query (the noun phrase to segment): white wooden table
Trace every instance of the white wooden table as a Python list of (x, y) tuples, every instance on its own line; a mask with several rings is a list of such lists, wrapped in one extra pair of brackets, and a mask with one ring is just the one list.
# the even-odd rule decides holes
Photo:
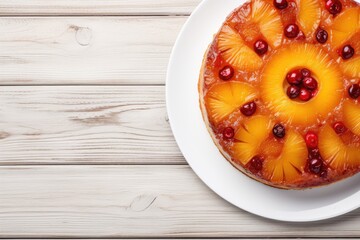
[(0, 238), (112, 238), (116, 239), (137, 238), (231, 238), (360, 237), (360, 210), (332, 220), (317, 223), (301, 224), (280, 223), (256, 217), (232, 206), (218, 197), (202, 183), (187, 165), (176, 145), (167, 121), (164, 96), (165, 73), (170, 52), (178, 32), (188, 16), (201, 0), (0, 0), (0, 222)]

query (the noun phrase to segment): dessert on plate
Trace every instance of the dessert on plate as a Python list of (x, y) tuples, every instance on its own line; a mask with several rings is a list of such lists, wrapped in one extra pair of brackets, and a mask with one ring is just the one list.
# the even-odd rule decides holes
[(324, 185), (352, 176), (360, 171), (360, 5), (352, 0), (252, 0), (235, 9), (227, 18), (205, 54), (199, 81), (200, 104), (204, 119), (211, 136), (222, 154), (239, 170), (255, 180), (274, 187), (286, 189), (300, 189)]

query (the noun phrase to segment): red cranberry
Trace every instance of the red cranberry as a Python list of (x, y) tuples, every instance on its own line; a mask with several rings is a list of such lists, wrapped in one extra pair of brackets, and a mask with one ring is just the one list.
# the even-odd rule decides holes
[(325, 4), (326, 8), (331, 14), (335, 15), (340, 13), (342, 9), (342, 3), (338, 0), (327, 0)]
[(253, 172), (258, 172), (262, 170), (263, 166), (263, 158), (260, 157), (260, 156), (256, 156), (252, 158), (249, 163), (250, 165), (250, 170)]
[(301, 73), (303, 78), (308, 77), (312, 76), (311, 75), (311, 71), (309, 69), (305, 68), (303, 68), (302, 70), (301, 68)]
[(247, 116), (251, 116), (256, 112), (257, 106), (255, 102), (250, 102), (245, 104), (240, 108), (242, 109), (240, 109), (243, 115)]
[(220, 70), (219, 75), (220, 79), (224, 80), (226, 81), (231, 79), (234, 75), (234, 69), (230, 66), (226, 66)]
[(318, 91), (318, 89), (314, 89), (316, 90), (311, 91), (311, 98), (315, 97), (317, 95)]
[(290, 99), (294, 99), (298, 97), (300, 93), (300, 87), (296, 86), (289, 86), (287, 90), (287, 94)]
[(302, 74), (300, 70), (294, 70), (290, 72), (289, 72), (286, 77), (287, 80), (290, 85), (297, 85), (301, 83), (302, 79)]
[(360, 96), (360, 88), (359, 84), (354, 84), (350, 86), (348, 90), (349, 95), (351, 98), (356, 99)]
[(312, 97), (312, 95), (310, 91), (304, 88), (301, 88), (299, 96), (299, 99), (303, 101), (309, 101)]
[(323, 165), (323, 161), (320, 159), (316, 158), (309, 160), (309, 168), (310, 172), (311, 172), (315, 174), (319, 174), (321, 172)]
[(355, 52), (354, 48), (349, 45), (345, 45), (342, 50), (341, 55), (344, 60), (350, 59), (352, 56), (353, 58), (353, 56)]
[(298, 26), (295, 24), (290, 24), (285, 27), (284, 32), (285, 36), (289, 38), (294, 38), (298, 36), (299, 32), (300, 31)]
[(234, 129), (231, 127), (226, 127), (223, 131), (223, 138), (226, 139), (232, 139), (234, 137), (235, 133)]
[(316, 35), (316, 39), (319, 43), (323, 44), (327, 42), (328, 38), (328, 32), (325, 30), (320, 28), (320, 29), (317, 30)]
[(280, 139), (285, 137), (286, 133), (286, 131), (285, 127), (281, 124), (276, 124), (273, 129), (273, 134), (275, 137), (280, 138)]
[(346, 132), (347, 130), (346, 126), (341, 122), (336, 122), (333, 126), (334, 129), (337, 134), (342, 134)]
[(317, 81), (312, 77), (306, 77), (303, 81), (303, 86), (308, 89), (310, 90), (314, 90), (317, 89), (318, 85)]
[(311, 131), (307, 133), (305, 137), (305, 141), (308, 147), (312, 149), (313, 149), (317, 148), (318, 144), (318, 139), (317, 135), (313, 132), (311, 132)]
[(262, 40), (259, 40), (254, 43), (254, 50), (259, 56), (260, 54), (260, 56), (265, 54), (268, 50), (268, 43), (266, 41)]
[(288, 7), (288, 3), (287, 0), (274, 0), (273, 3), (276, 8), (281, 10), (286, 8)]

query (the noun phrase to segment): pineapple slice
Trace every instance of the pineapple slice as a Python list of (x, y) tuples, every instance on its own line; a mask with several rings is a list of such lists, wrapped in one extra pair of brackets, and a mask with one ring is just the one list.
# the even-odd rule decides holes
[(358, 57), (354, 57), (348, 60), (344, 61), (340, 64), (341, 68), (344, 73), (345, 74), (350, 77), (356, 78), (360, 78), (360, 56), (356, 56)]
[(360, 162), (360, 150), (358, 147), (350, 146), (345, 145), (341, 139), (335, 132), (331, 126), (327, 125), (320, 130), (319, 136), (319, 148), (323, 158), (331, 168), (342, 171), (348, 169), (346, 168), (357, 166)]
[(289, 131), (286, 136), (284, 145), (280, 156), (276, 158), (270, 158), (266, 160), (265, 159), (263, 173), (265, 178), (274, 183), (293, 182), (297, 180), (301, 175), (304, 171), (307, 161), (307, 155), (308, 153), (306, 144), (302, 136), (298, 133), (294, 131)]
[[(299, 125), (310, 125), (317, 122), (317, 120), (326, 118), (331, 111), (340, 103), (343, 95), (342, 91), (343, 87), (342, 77), (337, 63), (328, 57), (328, 55), (322, 49), (310, 44), (305, 44), (295, 43), (281, 49), (272, 55), (268, 63), (263, 70), (260, 88), (261, 95), (270, 110), (279, 117), (282, 121)], [(317, 95), (308, 102), (300, 102), (289, 99), (284, 89), (284, 84), (287, 73), (293, 69), (305, 67), (312, 71), (315, 78), (317, 79), (319, 86)]]
[(252, 3), (252, 12), (251, 16), (253, 21), (258, 25), (261, 33), (267, 40), (270, 46), (274, 48), (279, 46), (281, 44), (283, 37), (283, 27), (282, 23), (281, 18), (276, 9), (272, 5), (267, 2), (263, 0), (253, 0)]
[(298, 13), (297, 20), (299, 25), (301, 29), (305, 34), (307, 36), (312, 36), (318, 27), (320, 22), (321, 16), (321, 8), (320, 1), (318, 0), (299, 0), (297, 6), (298, 4)]
[(248, 46), (247, 46), (245, 42), (238, 33), (229, 26), (228, 25), (224, 25), (219, 34), (218, 41), (218, 47), (224, 59), (230, 64), (234, 67), (243, 70), (253, 71), (258, 69), (262, 66), (263, 60)]
[[(280, 15), (272, 5), (263, 0), (253, 0), (251, 6), (251, 14), (246, 16), (246, 14), (239, 16), (245, 24), (241, 27), (240, 31), (246, 35), (258, 35), (259, 31), (264, 37), (272, 48), (278, 47), (281, 43), (283, 38), (283, 27)], [(242, 70), (253, 71), (257, 70), (262, 67), (263, 62), (261, 58), (254, 52), (253, 48), (247, 45), (248, 43), (241, 36), (238, 32), (228, 25), (224, 25), (220, 31), (218, 38), (218, 47), (223, 57), (228, 63), (237, 68)]]
[(332, 46), (336, 49), (346, 42), (348, 40), (358, 31), (360, 30), (360, 20), (359, 16), (360, 12), (360, 7), (352, 7), (354, 8), (349, 8), (343, 11), (340, 15), (336, 17), (330, 29), (330, 39)]
[[(270, 137), (273, 124), (270, 119), (266, 116), (257, 115), (245, 121), (236, 132), (235, 137), (235, 142), (232, 148), (234, 158), (239, 161), (244, 165), (248, 164), (253, 157), (258, 155), (265, 156), (265, 159), (263, 173), (265, 178), (276, 183), (287, 182), (291, 182), (299, 178), (304, 170), (306, 164), (308, 151), (304, 140), (302, 136), (294, 131), (290, 131), (288, 132), (283, 144)], [(276, 148), (272, 152), (271, 148)], [(283, 145), (280, 149), (280, 145)]]
[(348, 100), (344, 102), (343, 112), (344, 122), (345, 126), (351, 130), (354, 134), (359, 135), (360, 135), (360, 105), (352, 101)]
[(215, 85), (210, 88), (205, 97), (205, 104), (210, 121), (216, 124), (218, 123), (226, 117), (244, 104), (251, 101), (255, 99), (256, 95), (256, 91), (250, 84), (232, 81), (230, 82), (226, 82)]
[(243, 164), (246, 165), (254, 156), (258, 154), (260, 146), (261, 146), (262, 142), (266, 140), (271, 132), (271, 123), (268, 117), (258, 115), (244, 121), (240, 127), (237, 131), (235, 135), (235, 144), (233, 145), (234, 157), (238, 160)]

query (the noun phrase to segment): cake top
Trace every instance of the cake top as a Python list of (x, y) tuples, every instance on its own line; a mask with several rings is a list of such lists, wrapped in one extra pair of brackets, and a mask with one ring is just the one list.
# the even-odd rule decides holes
[(284, 188), (302, 188), (327, 184), (352, 175), (360, 171), (360, 104), (358, 100), (360, 93), (360, 7), (356, 2), (348, 0), (299, 0), (295, 1), (279, 0), (254, 0), (244, 4), (229, 15), (207, 52), (199, 82), (201, 101), (205, 118), (215, 142), (226, 157), (238, 168), (250, 176), (269, 185)]

